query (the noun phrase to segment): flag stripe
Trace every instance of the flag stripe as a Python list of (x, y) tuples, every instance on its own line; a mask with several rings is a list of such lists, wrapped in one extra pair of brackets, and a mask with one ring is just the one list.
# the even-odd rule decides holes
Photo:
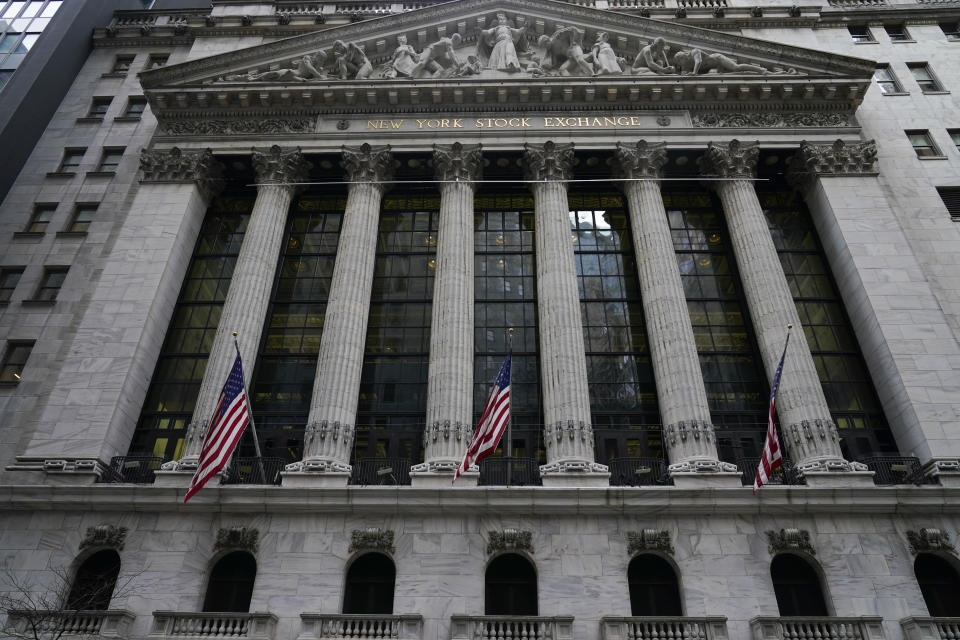
[(762, 456), (757, 470), (753, 487), (754, 495), (760, 487), (769, 482), (774, 471), (782, 465), (783, 461), (775, 424), (775, 409), (776, 399), (790, 337), (789, 332), (771, 385), (771, 392), (769, 402), (767, 431), (765, 444)]
[(510, 419), (510, 374), (512, 354), (508, 354), (498, 373), (475, 431), (473, 437), (466, 450), (462, 461), (454, 475), (453, 482), (473, 465), (477, 464), (495, 450)]

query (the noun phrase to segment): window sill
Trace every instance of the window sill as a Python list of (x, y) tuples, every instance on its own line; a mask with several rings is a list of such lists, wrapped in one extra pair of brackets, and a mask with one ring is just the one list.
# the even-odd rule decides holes
[(54, 172), (48, 172), (46, 177), (74, 177), (77, 173), (73, 171), (56, 171)]
[(126, 78), (129, 72), (109, 72), (101, 74), (101, 78)]
[(18, 232), (14, 232), (12, 237), (15, 239), (39, 239), (44, 237), (45, 232), (37, 232), (22, 231)]
[(55, 306), (56, 300), (29, 299), (21, 300), (21, 305), (28, 307), (50, 307)]
[(101, 116), (97, 117), (91, 116), (87, 116), (85, 117), (80, 117), (76, 119), (76, 122), (81, 124), (92, 123), (90, 124), (97, 123), (102, 123), (105, 118)]
[(142, 118), (139, 116), (118, 116), (113, 119), (114, 122), (139, 122)]
[(923, 95), (950, 95), (950, 91), (939, 90), (937, 91), (922, 91)]
[(913, 39), (908, 39), (902, 40), (898, 39), (896, 40), (892, 39), (890, 40), (891, 44), (905, 44), (916, 43), (917, 41)]
[(879, 44), (878, 41), (874, 40), (869, 40), (871, 41), (854, 41), (855, 46), (856, 45), (872, 45)]
[(0, 381), (0, 388), (10, 388), (18, 386), (19, 382), (17, 381)]
[(61, 231), (56, 233), (56, 238), (84, 238), (88, 235), (88, 231)]
[(87, 177), (102, 178), (111, 178), (115, 176), (117, 172), (107, 171), (87, 171), (86, 174)]
[(895, 92), (887, 92), (881, 94), (884, 96), (893, 97), (910, 96), (909, 92), (899, 91)]
[(943, 155), (938, 155), (934, 156), (918, 156), (918, 159), (923, 161), (932, 160), (948, 160), (947, 156)]

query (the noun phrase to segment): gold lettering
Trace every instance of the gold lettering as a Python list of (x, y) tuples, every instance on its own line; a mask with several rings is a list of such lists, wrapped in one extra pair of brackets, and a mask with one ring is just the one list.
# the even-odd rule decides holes
[(639, 118), (636, 116), (631, 116), (630, 118), (630, 122), (631, 126), (639, 126), (640, 124)]
[(476, 119), (475, 123), (475, 127), (479, 129), (479, 128), (483, 128), (483, 124), (482, 119)]
[(391, 124), (393, 129), (400, 129), (403, 122), (402, 118), (401, 120), (391, 120), (390, 123)]
[(579, 117), (581, 118), (577, 118), (577, 126), (585, 127), (589, 127), (590, 125), (590, 119), (586, 117)]
[(504, 118), (498, 118), (494, 120), (494, 126), (498, 128), (502, 128), (508, 126), (508, 120)]
[(529, 117), (525, 117), (521, 119), (521, 126), (524, 127), (530, 127), (529, 121)]
[(604, 117), (604, 125), (607, 126), (616, 126), (617, 122), (616, 123), (616, 118), (610, 117)]
[(417, 118), (418, 128), (422, 129), (427, 121), (428, 120), (424, 120), (418, 119)]
[(623, 116), (619, 116), (618, 118), (617, 116), (617, 125), (622, 126), (629, 126), (630, 123), (629, 118)]
[(554, 118), (552, 117), (544, 117), (544, 127), (554, 127), (555, 125), (553, 124)]
[(463, 128), (462, 125), (462, 119), (458, 118), (454, 119), (453, 120), (453, 127), (456, 128)]

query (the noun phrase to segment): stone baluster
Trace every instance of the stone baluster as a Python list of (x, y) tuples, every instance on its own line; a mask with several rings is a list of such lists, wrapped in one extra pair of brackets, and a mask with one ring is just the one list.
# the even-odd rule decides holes
[[(829, 477), (835, 482), (834, 472), (864, 471), (866, 466), (844, 460), (839, 446), (837, 430), (831, 416), (794, 302), (753, 183), (759, 151), (757, 144), (745, 144), (733, 139), (728, 145), (711, 143), (701, 161), (701, 168), (705, 175), (721, 179), (710, 182), (721, 201), (750, 313), (768, 380), (772, 380), (781, 355), (789, 324), (794, 326), (786, 357), (777, 399), (777, 408), (782, 427), (781, 432), (796, 467), (805, 474), (809, 483), (816, 483)], [(850, 477), (846, 482), (861, 482)]]
[(548, 463), (540, 469), (544, 486), (607, 485), (609, 477), (608, 468), (595, 462), (582, 323), (570, 223), (566, 181), (572, 176), (573, 144), (546, 143), (542, 144), (526, 144), (523, 158), (526, 178), (534, 195), (537, 278), (537, 295), (540, 377), (545, 421), (544, 440)]
[[(424, 463), (412, 468), (411, 475), (415, 484), (442, 482), (446, 486), (461, 460), (472, 433), (474, 335), (474, 298), (473, 203), (475, 184), (482, 175), (482, 157), (479, 145), (454, 144), (434, 146), (435, 175), (440, 184), (441, 198), (432, 314), (425, 438)], [(458, 484), (465, 485), (476, 478), (463, 478)]]
[(265, 151), (252, 150), (252, 163), (257, 175), (257, 194), (231, 280), (188, 431), (184, 455), (182, 459), (163, 466), (168, 471), (194, 471), (203, 442), (220, 394), (236, 356), (233, 332), (237, 332), (236, 340), (244, 365), (244, 381), (249, 386), (274, 281), (275, 272), (282, 247), (286, 221), (291, 201), (297, 189), (296, 184), (304, 181), (311, 166), (303, 157), (299, 149), (287, 152), (276, 145)]
[[(667, 158), (665, 143), (654, 144), (640, 141), (633, 145), (618, 144), (616, 151), (620, 175), (627, 179), (622, 184), (629, 207), (634, 248), (659, 405), (670, 462), (669, 470), (676, 484), (694, 482), (715, 484), (719, 480), (727, 480), (739, 486), (740, 476), (735, 465), (719, 461), (712, 422), (697, 350), (672, 238), (660, 190), (661, 169)], [(694, 480), (692, 473), (703, 474)]]
[(342, 166), (350, 183), (326, 311), (304, 443), (304, 456), (302, 461), (288, 465), (284, 474), (284, 484), (289, 486), (346, 485), (351, 469), (350, 461), (370, 304), (382, 196), (393, 171), (393, 161), (389, 146), (363, 145), (359, 147), (343, 147)]

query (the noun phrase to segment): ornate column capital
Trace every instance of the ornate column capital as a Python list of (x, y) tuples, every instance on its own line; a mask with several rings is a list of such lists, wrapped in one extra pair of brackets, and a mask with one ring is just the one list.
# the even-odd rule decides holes
[(224, 166), (215, 159), (210, 149), (184, 152), (178, 146), (168, 150), (142, 149), (140, 156), (141, 183), (196, 183), (204, 197), (208, 199), (217, 194), (224, 186), (223, 176)]
[(565, 181), (572, 179), (572, 170), (574, 159), (574, 143), (563, 143), (559, 144), (549, 141), (543, 144), (536, 144), (526, 143), (524, 147), (523, 162), (525, 178), (531, 181), (544, 181), (548, 180)]
[(393, 159), (389, 145), (373, 146), (366, 143), (357, 147), (342, 146), (342, 156), (341, 166), (345, 171), (350, 182), (366, 182), (377, 183), (391, 180), (394, 172)]
[(483, 161), (480, 144), (465, 145), (457, 142), (449, 145), (433, 145), (434, 154), (435, 176), (438, 181), (467, 181), (471, 183), (481, 180)]
[(744, 178), (749, 179), (755, 177), (759, 148), (758, 143), (743, 143), (735, 139), (726, 144), (710, 143), (705, 153), (699, 161), (701, 170), (704, 175), (725, 178)]
[(284, 151), (279, 145), (274, 145), (265, 150), (252, 149), (252, 163), (259, 183), (288, 185), (298, 190), (296, 183), (306, 182), (312, 164), (304, 158), (299, 147), (290, 151)]
[(645, 140), (640, 140), (632, 145), (626, 145), (618, 142), (616, 146), (616, 155), (617, 161), (616, 172), (619, 177), (633, 179), (641, 178), (658, 179), (662, 176), (662, 168), (667, 159), (666, 148), (666, 143), (649, 143)]
[(818, 176), (869, 176), (878, 175), (875, 166), (877, 155), (876, 145), (874, 140), (857, 143), (847, 143), (840, 139), (830, 144), (813, 144), (803, 141), (797, 154), (791, 157), (788, 162), (788, 178), (795, 186), (806, 186)]

